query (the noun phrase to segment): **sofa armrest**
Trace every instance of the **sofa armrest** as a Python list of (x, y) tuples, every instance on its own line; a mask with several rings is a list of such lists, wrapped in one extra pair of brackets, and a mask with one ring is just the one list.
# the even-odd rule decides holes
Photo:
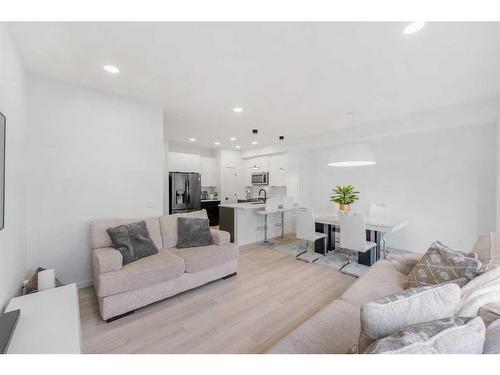
[(409, 253), (404, 255), (396, 257), (386, 258), (394, 264), (399, 272), (408, 275), (413, 269), (424, 254), (413, 253)]
[(226, 245), (230, 243), (230, 233), (228, 232), (215, 229), (210, 229), (210, 230), (212, 237), (213, 243), (216, 245)]
[(122, 269), (123, 258), (121, 253), (117, 250), (111, 247), (107, 247), (103, 248), (99, 248), (92, 251), (93, 265), (95, 275), (99, 275), (105, 273), (114, 271), (118, 271)]

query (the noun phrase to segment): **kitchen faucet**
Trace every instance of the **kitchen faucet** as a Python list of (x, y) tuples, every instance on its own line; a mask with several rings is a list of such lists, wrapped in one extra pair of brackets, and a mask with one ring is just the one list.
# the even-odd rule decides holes
[(263, 189), (260, 189), (258, 194), (258, 198), (260, 198), (261, 192), (264, 192), (264, 201), (268, 200), (267, 199), (267, 194), (266, 190), (262, 188)]

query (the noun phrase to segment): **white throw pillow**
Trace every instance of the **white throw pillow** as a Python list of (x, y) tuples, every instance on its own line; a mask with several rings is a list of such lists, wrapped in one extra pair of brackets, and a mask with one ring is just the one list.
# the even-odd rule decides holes
[(485, 326), (481, 318), (451, 317), (413, 325), (400, 330), (387, 337), (376, 341), (367, 349), (365, 353), (370, 354), (482, 354), (485, 341)]
[(460, 304), (460, 288), (454, 283), (448, 284), (408, 289), (402, 292), (371, 302), (364, 304), (361, 308), (361, 332), (359, 340), (359, 351), (362, 352), (373, 342), (389, 335), (401, 329), (412, 325), (455, 316)]

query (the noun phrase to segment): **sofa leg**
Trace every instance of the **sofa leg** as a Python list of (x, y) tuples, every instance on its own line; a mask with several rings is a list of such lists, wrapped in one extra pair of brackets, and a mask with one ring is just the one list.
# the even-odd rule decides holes
[(107, 323), (109, 323), (111, 322), (119, 319), (132, 314), (136, 311), (134, 310), (132, 310), (123, 314), (112, 317), (106, 320)]
[(225, 280), (234, 276), (237, 275), (237, 272), (235, 272), (233, 273), (223, 277), (224, 278), (221, 278)]

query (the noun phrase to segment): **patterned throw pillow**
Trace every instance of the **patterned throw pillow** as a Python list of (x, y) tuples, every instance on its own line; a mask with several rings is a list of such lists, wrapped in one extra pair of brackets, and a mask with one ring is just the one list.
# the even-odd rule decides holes
[(428, 250), (404, 280), (403, 285), (404, 289), (447, 283), (456, 283), (461, 287), (474, 278), (481, 266), (480, 262), (477, 258), (474, 253), (467, 253), (455, 251), (438, 241), (433, 243)]
[(485, 326), (481, 318), (450, 317), (424, 323), (416, 324), (400, 330), (390, 335), (371, 344), (365, 352), (367, 354), (476, 354), (482, 354), (485, 337)]

